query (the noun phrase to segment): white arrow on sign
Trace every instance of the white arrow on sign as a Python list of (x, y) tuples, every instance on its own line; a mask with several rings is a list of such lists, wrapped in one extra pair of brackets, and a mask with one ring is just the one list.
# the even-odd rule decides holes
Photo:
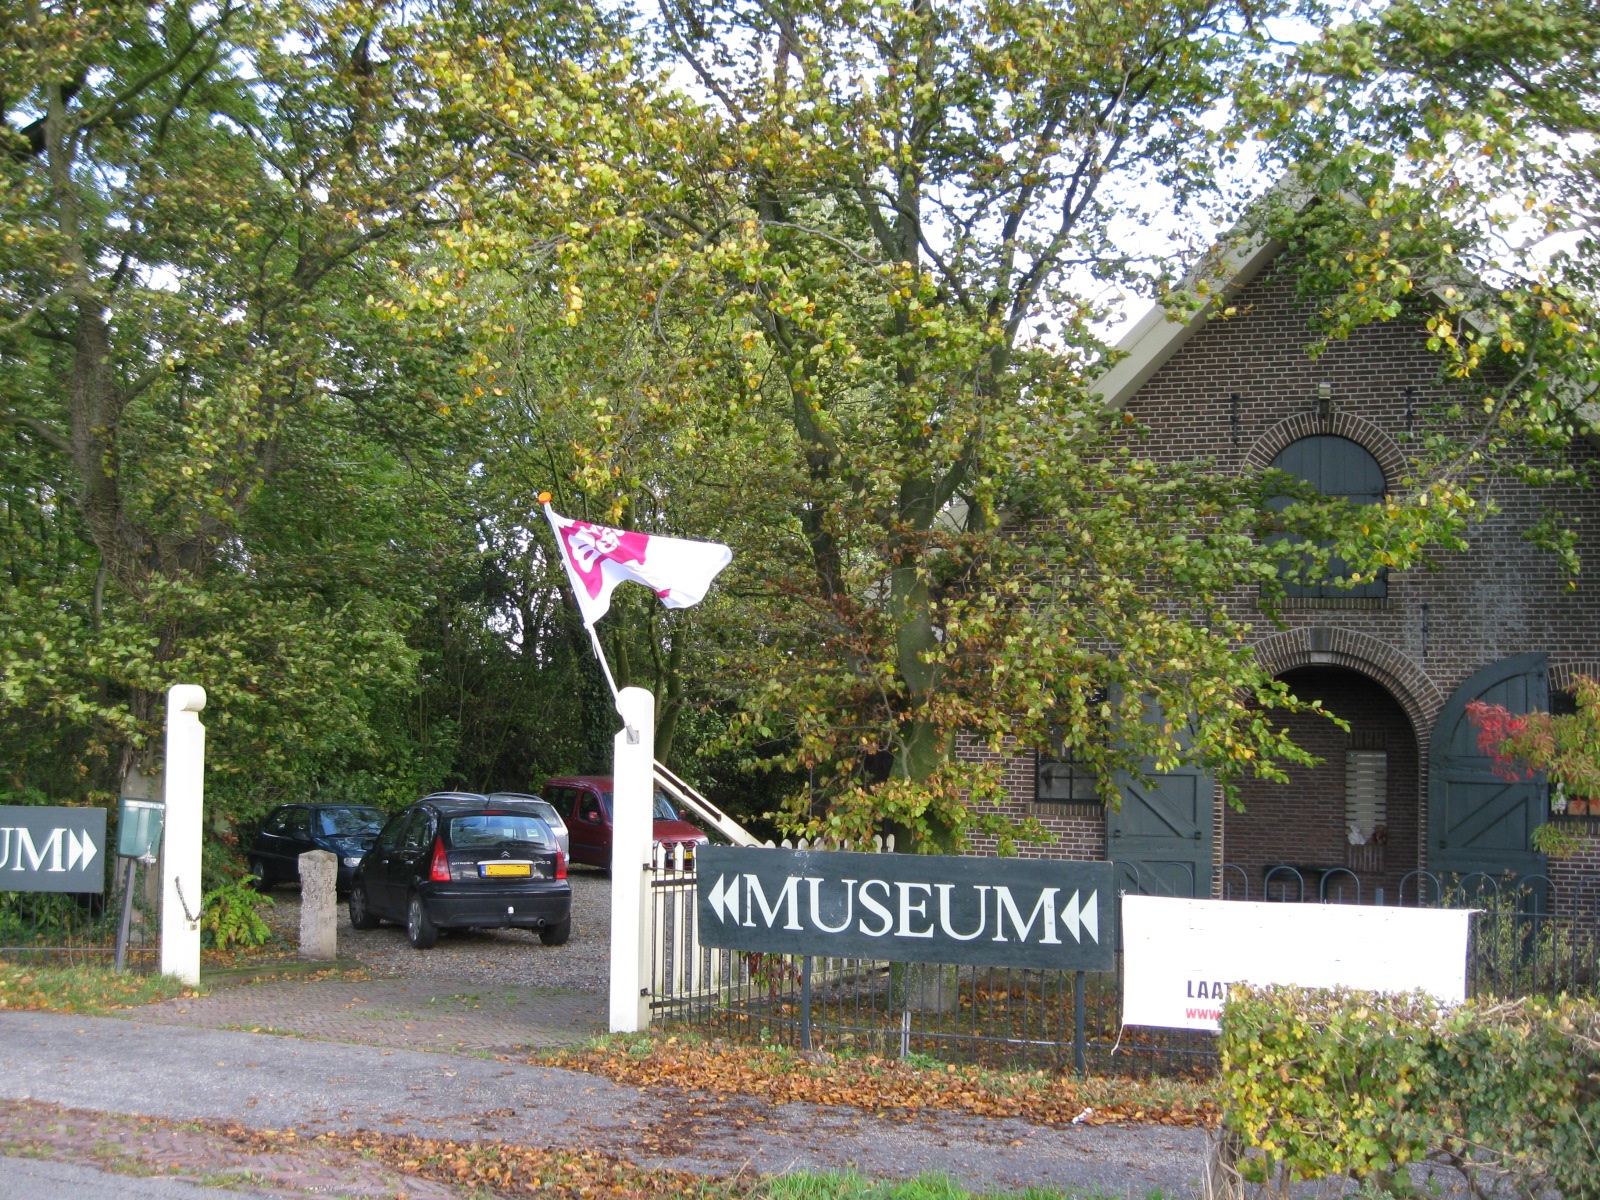
[(80, 865), (86, 869), (98, 853), (92, 837), (87, 831), (67, 830), (69, 848), (68, 861), (68, 870), (78, 869)]
[(1080, 929), (1085, 932), (1097, 943), (1099, 942), (1097, 891), (1093, 892), (1080, 904), (1081, 890), (1075, 890), (1065, 906), (1059, 914), (1060, 920), (1067, 931), (1080, 943), (1082, 939)]
[(731, 917), (737, 925), (739, 918), (738, 886), (741, 877), (735, 874), (731, 879), (722, 874), (712, 889), (708, 898), (713, 910), (724, 923)]

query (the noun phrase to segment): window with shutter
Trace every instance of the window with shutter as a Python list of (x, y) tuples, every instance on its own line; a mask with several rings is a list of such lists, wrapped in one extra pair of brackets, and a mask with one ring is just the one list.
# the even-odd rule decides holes
[[(1367, 450), (1352, 440), (1328, 434), (1298, 439), (1278, 454), (1271, 463), (1272, 468), (1307, 481), (1319, 494), (1361, 505), (1379, 504), (1386, 496), (1386, 482), (1381, 466)], [(1337, 582), (1349, 576), (1349, 565), (1334, 555), (1323, 578), (1314, 578), (1305, 560), (1287, 560), (1281, 568), (1288, 597), (1324, 598), (1381, 597), (1387, 596), (1387, 572), (1380, 572), (1377, 578), (1348, 586)], [(1289, 499), (1274, 503), (1277, 508), (1287, 507)]]
[(1381, 871), (1383, 867), (1383, 848), (1387, 841), (1387, 751), (1347, 750), (1345, 778), (1346, 786), (1345, 811), (1348, 864), (1357, 871)]

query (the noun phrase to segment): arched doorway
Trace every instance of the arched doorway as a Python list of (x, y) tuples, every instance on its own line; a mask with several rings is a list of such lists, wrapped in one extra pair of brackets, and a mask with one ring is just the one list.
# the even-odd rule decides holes
[[(1314, 665), (1290, 669), (1279, 676), (1301, 700), (1314, 701), (1349, 724), (1348, 731), (1313, 713), (1289, 714), (1285, 721), (1293, 740), (1322, 760), (1316, 766), (1291, 768), (1287, 785), (1251, 779), (1240, 788), (1245, 811), (1228, 811), (1223, 819), (1224, 895), (1260, 899), (1269, 873), (1278, 866), (1296, 867), (1305, 885), (1305, 899), (1316, 899), (1325, 878), (1330, 900), (1397, 903), (1401, 881), (1419, 865), (1419, 763), (1417, 734), (1403, 707), (1385, 687), (1361, 672), (1343, 667)], [(1272, 898), (1297, 899), (1300, 887), (1293, 872), (1274, 872)]]

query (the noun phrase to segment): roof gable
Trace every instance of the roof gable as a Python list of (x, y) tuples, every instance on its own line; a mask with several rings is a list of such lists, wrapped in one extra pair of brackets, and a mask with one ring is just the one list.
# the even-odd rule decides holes
[(1142, 318), (1118, 342), (1115, 348), (1122, 356), (1099, 379), (1092, 389), (1110, 409), (1120, 410), (1223, 306), (1241, 291), (1285, 248), (1281, 240), (1261, 239), (1227, 241), (1212, 250), (1187, 279), (1220, 278), (1221, 285), (1208, 301), (1198, 305), (1187, 319), (1175, 318), (1166, 306), (1158, 305)]

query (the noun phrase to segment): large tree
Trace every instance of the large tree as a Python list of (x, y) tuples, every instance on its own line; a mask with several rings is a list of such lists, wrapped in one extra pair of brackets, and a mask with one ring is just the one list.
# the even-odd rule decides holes
[[(1298, 756), (1269, 713), (1291, 700), (1257, 668), (1222, 600), (1241, 583), (1276, 578), (1256, 485), (1148, 465), (1089, 400), (1094, 288), (1142, 273), (1161, 277), (1163, 249), (1123, 236), (1159, 210), (1203, 201), (1230, 149), (1209, 115), (1268, 46), (1259, 6), (1224, 3), (666, 3), (650, 29), (667, 74), (613, 92), (596, 79), (591, 104), (557, 112), (521, 100), (525, 86), (509, 66), (479, 86), (498, 178), (526, 181), (479, 194), (471, 260), (542, 281), (552, 319), (597, 332), (577, 394), (588, 410), (571, 481), (598, 515), (622, 512), (665, 448), (683, 465), (660, 498), (659, 527), (735, 543), (723, 686), (748, 736), (784, 748), (779, 760), (810, 779), (789, 813), (795, 825), (857, 839), (887, 824), (921, 847), (952, 847), (981, 827), (1008, 841), (1014, 831), (979, 802), (999, 795), (999, 771), (958, 753), (959, 737), (1061, 744), (1111, 776), (1116, 767), (1188, 758), (1230, 780)], [(540, 150), (557, 118), (571, 135), (559, 161)]]
[(313, 786), (331, 770), (393, 774), (377, 790), (406, 790), (438, 770), (436, 747), (419, 746), (403, 698), (417, 688), (418, 646), (406, 644), (410, 622), (444, 575), (429, 558), (471, 556), (477, 523), (456, 499), (473, 435), (464, 341), (418, 316), (391, 288), (396, 264), (426, 254), (428, 239), (461, 218), (462, 197), (450, 185), (476, 149), (428, 72), (437, 46), (521, 45), (524, 63), (561, 59), (602, 27), (561, 4), (533, 11), (486, 5), (367, 5), (269, 0), (84, 4), (8, 0), (0, 35), (0, 433), (5, 440), (11, 558), (70, 555), (43, 589), (27, 571), (12, 571), (0, 668), (6, 714), (52, 714), (88, 739), (82, 764), (107, 791), (148, 759), (162, 689), (181, 678), (209, 686), (217, 766), (248, 774), (256, 808), (277, 788)]

